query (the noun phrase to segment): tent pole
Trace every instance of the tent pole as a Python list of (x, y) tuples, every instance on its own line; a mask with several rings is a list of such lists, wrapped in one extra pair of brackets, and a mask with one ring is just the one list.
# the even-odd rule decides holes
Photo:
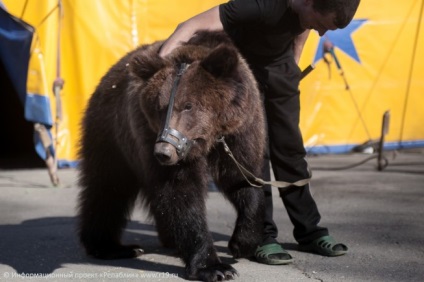
[[(55, 171), (57, 171), (58, 165), (57, 157), (58, 153), (59, 141), (59, 128), (62, 117), (62, 111), (61, 98), (60, 94), (62, 89), (64, 85), (64, 81), (61, 77), (61, 49), (60, 47), (61, 35), (62, 15), (63, 17), (62, 1), (58, 0), (58, 23), (57, 46), (56, 71), (56, 78), (53, 83), (53, 90), (56, 102), (56, 106), (55, 129), (55, 150), (52, 167), (53, 166)], [(47, 164), (49, 169), (50, 170), (49, 164)], [(58, 178), (56, 177), (56, 178), (58, 182)]]
[(34, 125), (34, 129), (37, 133), (40, 139), (46, 153), (46, 156), (45, 161), (48, 169), (48, 173), (50, 177), (51, 181), (54, 186), (58, 186), (59, 184), (59, 179), (57, 173), (57, 168), (54, 157), (52, 140), (51, 139), (48, 133), (47, 129), (43, 124), (39, 123), (35, 123)]
[(406, 113), (408, 105), (409, 96), (411, 88), (412, 81), (412, 77), (415, 64), (415, 60), (420, 33), (421, 25), (423, 18), (424, 4), (424, 0), (421, 1), (421, 6), (420, 13), (418, 19), (417, 27), (414, 44), (413, 47), (411, 61), (409, 71), (407, 86), (405, 98), (404, 103), (402, 118), (400, 131), (399, 142), (399, 147), (402, 148), (402, 144), (404, 128), (405, 125)]

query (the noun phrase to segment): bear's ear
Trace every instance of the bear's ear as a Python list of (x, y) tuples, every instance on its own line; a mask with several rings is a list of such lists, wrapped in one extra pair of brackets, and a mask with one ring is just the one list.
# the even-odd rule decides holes
[(135, 54), (132, 58), (130, 64), (130, 71), (137, 76), (144, 80), (146, 80), (153, 76), (158, 70), (162, 69), (165, 65), (164, 60), (156, 53), (149, 53), (145, 52), (147, 53)]
[(239, 60), (237, 51), (233, 47), (229, 47), (224, 45), (220, 45), (215, 49), (204, 59), (202, 61), (200, 65), (207, 71), (216, 77), (227, 77), (231, 76), (237, 67)]

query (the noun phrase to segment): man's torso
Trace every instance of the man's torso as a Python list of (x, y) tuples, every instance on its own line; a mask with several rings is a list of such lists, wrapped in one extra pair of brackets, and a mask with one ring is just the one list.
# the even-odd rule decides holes
[(296, 36), (303, 32), (298, 17), (288, 5), (288, 0), (234, 0), (220, 6), (220, 18), (225, 30), (232, 38), (239, 49), (249, 62), (258, 65), (266, 65), (285, 61), (293, 57), (293, 41)]

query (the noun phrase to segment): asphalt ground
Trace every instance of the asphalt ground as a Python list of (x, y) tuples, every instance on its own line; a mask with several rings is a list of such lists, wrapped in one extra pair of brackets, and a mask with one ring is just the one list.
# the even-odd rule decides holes
[[(224, 262), (232, 264), (240, 274), (237, 281), (409, 281), (424, 281), (424, 155), (422, 151), (387, 153), (389, 164), (383, 171), (377, 171), (375, 158), (359, 166), (341, 170), (337, 169), (356, 164), (371, 156), (366, 154), (309, 156), (309, 160), (314, 174), (312, 185), (312, 192), (322, 215), (321, 225), (328, 227), (332, 235), (350, 247), (346, 256), (330, 258), (298, 251), (292, 235), (292, 227), (278, 193), (274, 193), (274, 206), (275, 220), (280, 230), (279, 240), (295, 259), (293, 264), (282, 266), (263, 265), (247, 259), (234, 260), (228, 252), (227, 243), (231, 235), (235, 219), (235, 212), (229, 203), (217, 191), (210, 191), (207, 203), (208, 223), (220, 256)], [(123, 242), (142, 244), (146, 254), (136, 259), (103, 261), (87, 257), (78, 242), (75, 232), (75, 209), (78, 190), (76, 183), (77, 171), (73, 169), (58, 170), (61, 183), (59, 188), (51, 186), (46, 169), (0, 170), (0, 281), (184, 281), (184, 266), (174, 251), (161, 247), (157, 238), (154, 225), (141, 209), (136, 208), (123, 237)]]

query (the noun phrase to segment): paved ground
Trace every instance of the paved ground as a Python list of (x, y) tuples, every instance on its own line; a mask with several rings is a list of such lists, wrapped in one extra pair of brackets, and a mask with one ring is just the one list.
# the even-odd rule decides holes
[[(360, 166), (345, 170), (323, 170), (323, 168), (338, 168), (357, 163), (370, 155), (317, 156), (308, 158), (314, 171), (313, 192), (323, 217), (322, 224), (329, 227), (333, 235), (347, 244), (351, 250), (347, 255), (337, 258), (330, 258), (299, 252), (291, 235), (291, 225), (279, 198), (275, 195), (275, 218), (280, 230), (279, 239), (295, 258), (295, 263), (285, 266), (266, 266), (245, 259), (235, 260), (229, 255), (226, 246), (232, 230), (235, 217), (232, 207), (216, 192), (210, 192), (207, 206), (210, 229), (214, 236), (219, 254), (225, 262), (231, 263), (240, 273), (239, 281), (409, 281), (424, 281), (424, 154), (420, 152), (401, 152), (394, 159), (389, 155), (389, 166), (382, 172), (376, 171), (376, 161), (372, 160)], [(75, 234), (75, 206), (78, 189), (75, 184), (77, 171), (69, 169), (59, 171), (62, 188), (51, 188), (46, 171), (41, 169), (31, 170), (0, 170), (0, 281), (26, 280), (37, 281), (182, 281), (184, 277), (183, 266), (172, 250), (161, 248), (153, 225), (139, 209), (135, 212), (124, 237), (125, 242), (137, 242), (143, 246), (147, 254), (137, 259), (116, 261), (99, 261), (86, 257), (78, 244)], [(43, 279), (33, 277), (40, 274), (48, 276)]]

